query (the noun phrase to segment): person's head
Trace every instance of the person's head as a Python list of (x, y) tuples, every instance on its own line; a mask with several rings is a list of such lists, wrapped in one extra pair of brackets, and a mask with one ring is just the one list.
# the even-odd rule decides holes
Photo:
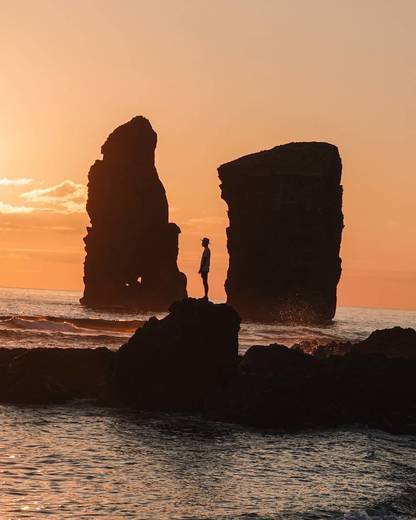
[(206, 238), (206, 237), (202, 239), (201, 243), (203, 247), (207, 247), (209, 244), (209, 238)]

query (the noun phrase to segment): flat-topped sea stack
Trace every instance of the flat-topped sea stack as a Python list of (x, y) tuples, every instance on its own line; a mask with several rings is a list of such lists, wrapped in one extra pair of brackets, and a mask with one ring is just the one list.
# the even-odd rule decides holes
[(104, 159), (95, 161), (89, 172), (87, 211), (91, 222), (84, 239), (86, 254), (84, 266), (84, 295), (80, 302), (89, 306), (113, 306), (130, 307), (142, 310), (166, 310), (173, 301), (186, 297), (186, 276), (179, 271), (177, 264), (179, 226), (168, 221), (168, 204), (164, 187), (159, 178), (155, 165), (155, 150), (158, 136), (146, 118), (139, 116), (115, 129), (109, 136), (101, 149)]
[(339, 255), (343, 225), (341, 173), (342, 169), (341, 159), (336, 146), (321, 142), (300, 142), (282, 145), (269, 150), (245, 156), (220, 166), (218, 170), (221, 183), (222, 197), (228, 205), (229, 225), (227, 229), (229, 266), (225, 287), (229, 303), (234, 306), (243, 318), (257, 320), (273, 320), (289, 322), (324, 322), (332, 319), (336, 309), (336, 289), (341, 273), (341, 260)]

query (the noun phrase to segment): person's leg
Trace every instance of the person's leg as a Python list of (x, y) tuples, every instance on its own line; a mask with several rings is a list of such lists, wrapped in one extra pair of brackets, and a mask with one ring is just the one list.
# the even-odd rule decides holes
[(208, 298), (208, 289), (209, 291), (208, 282), (208, 273), (201, 273), (202, 278), (203, 282), (204, 290), (205, 294), (205, 298)]

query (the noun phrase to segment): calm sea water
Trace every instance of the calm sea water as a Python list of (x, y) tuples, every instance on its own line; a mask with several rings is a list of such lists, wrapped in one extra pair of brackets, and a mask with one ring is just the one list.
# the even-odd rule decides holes
[[(55, 519), (230, 520), (297, 520), (316, 519), (361, 520), (411, 520), (416, 518), (416, 436), (397, 436), (359, 428), (310, 431), (295, 434), (276, 431), (262, 431), (180, 415), (142, 414), (126, 410), (100, 409), (87, 402), (75, 402), (65, 406), (25, 407), (0, 406), (0, 519), (51, 518)], [(88, 311), (79, 305), (77, 293), (26, 290), (2, 289), (0, 293), (0, 346), (107, 346), (115, 349), (149, 316)], [(361, 339), (374, 329), (396, 325), (416, 326), (416, 312), (342, 308), (333, 324), (325, 327), (288, 327), (276, 325), (243, 324), (240, 339), (242, 352), (251, 344), (285, 343), (289, 345), (304, 340)]]

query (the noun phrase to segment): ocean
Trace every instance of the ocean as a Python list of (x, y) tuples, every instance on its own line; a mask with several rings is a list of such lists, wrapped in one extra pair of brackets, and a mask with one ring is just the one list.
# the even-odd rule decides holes
[[(416, 437), (393, 435), (360, 427), (315, 430), (292, 433), (282, 431), (262, 430), (209, 421), (196, 416), (140, 413), (129, 410), (94, 407), (91, 402), (77, 401), (65, 406), (0, 406), (1, 425), (0, 438), (0, 518), (8, 520), (42, 518), (64, 519), (221, 520), (310, 520), (314, 519), (355, 520), (416, 519)], [(87, 310), (78, 304), (79, 294), (74, 292), (15, 289), (0, 289), (0, 347), (97, 347), (118, 348), (149, 315)], [(375, 329), (395, 326), (416, 327), (416, 311), (402, 311), (340, 307), (333, 323), (322, 327), (243, 323), (240, 335), (240, 349), (242, 353), (252, 344), (282, 343), (290, 346), (305, 340), (323, 343), (335, 340), (361, 340)]]
[[(80, 293), (67, 291), (56, 291), (29, 289), (0, 288), (0, 347), (40, 347), (93, 347), (104, 346), (116, 350), (132, 335), (134, 331), (153, 315), (152, 313), (130, 313), (87, 309), (79, 304)], [(357, 341), (366, 338), (373, 330), (397, 326), (416, 328), (416, 311), (409, 311), (344, 307), (339, 307), (334, 322), (320, 327), (305, 325), (291, 326), (276, 324), (242, 323), (239, 341), (241, 354), (253, 345), (267, 345), (271, 343), (279, 343), (289, 346), (305, 341), (315, 342), (323, 344), (333, 341)], [(161, 312), (158, 317), (165, 316)]]

